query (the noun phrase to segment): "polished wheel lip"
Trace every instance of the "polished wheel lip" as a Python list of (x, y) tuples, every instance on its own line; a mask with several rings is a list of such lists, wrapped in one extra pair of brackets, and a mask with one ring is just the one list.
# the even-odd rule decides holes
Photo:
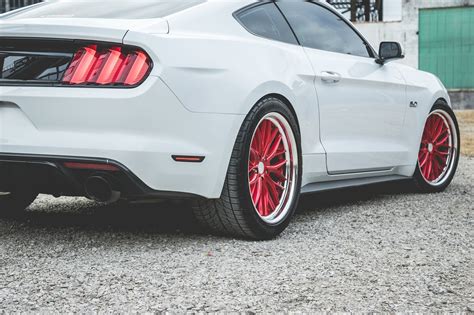
[[(459, 153), (457, 128), (453, 119), (446, 111), (439, 109), (430, 113), (427, 119), (424, 130), (418, 158), (418, 165), (421, 175), (426, 183), (434, 187), (442, 186), (444, 184), (448, 181), (454, 169), (456, 160)], [(448, 150), (446, 158), (438, 158), (439, 163), (444, 164), (443, 169), (438, 176), (432, 179), (428, 178), (430, 177), (426, 172), (428, 165), (426, 165), (426, 159), (435, 159), (433, 152), (436, 152), (438, 146), (434, 143), (436, 139), (430, 139), (430, 131), (427, 130), (430, 120), (435, 119), (435, 117), (441, 118), (443, 123), (442, 128), (444, 128), (441, 135), (445, 133), (446, 140), (442, 142), (448, 144), (443, 146), (448, 148)]]
[[(276, 225), (285, 220), (292, 206), (292, 202), (295, 198), (297, 185), (297, 177), (299, 169), (298, 160), (298, 149), (296, 139), (293, 131), (287, 119), (281, 113), (273, 112), (265, 115), (260, 121), (255, 129), (251, 139), (248, 160), (248, 184), (250, 196), (254, 209), (260, 218), (267, 224)], [(284, 153), (286, 163), (281, 167), (285, 170), (286, 180), (283, 185), (283, 189), (280, 196), (279, 204), (268, 214), (264, 213), (258, 207), (252, 195), (251, 177), (254, 167), (252, 167), (252, 147), (256, 138), (257, 132), (264, 122), (269, 122), (278, 129), (278, 136), (281, 135), (282, 137), (281, 141), (285, 152)], [(262, 174), (262, 162), (258, 162), (257, 174)]]

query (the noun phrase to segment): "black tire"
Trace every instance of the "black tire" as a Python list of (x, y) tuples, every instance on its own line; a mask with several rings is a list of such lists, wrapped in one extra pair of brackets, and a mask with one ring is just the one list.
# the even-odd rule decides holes
[[(252, 110), (245, 119), (237, 138), (233, 151), (221, 198), (216, 200), (200, 200), (195, 203), (193, 209), (196, 218), (201, 225), (215, 233), (255, 240), (264, 240), (273, 239), (284, 231), (290, 223), (298, 204), (301, 187), (302, 164), (300, 132), (297, 121), (293, 113), (283, 101), (274, 97), (268, 97), (261, 100)], [(274, 113), (283, 116), (287, 121), (294, 135), (292, 139), (296, 140), (298, 166), (295, 178), (296, 185), (292, 186), (294, 193), (286, 204), (289, 209), (285, 216), (278, 223), (272, 224), (265, 222), (257, 212), (250, 192), (248, 174), (250, 148), (255, 130), (263, 118)]]
[(451, 183), (456, 173), (459, 161), (461, 144), (461, 137), (458, 122), (454, 112), (444, 101), (440, 100), (435, 103), (430, 113), (429, 117), (436, 112), (446, 116), (448, 119), (448, 123), (452, 124), (450, 130), (453, 132), (452, 139), (454, 147), (452, 151), (452, 155), (444, 177), (440, 178), (437, 183), (430, 182), (423, 176), (419, 160), (417, 160), (417, 165), (414, 177), (414, 183), (418, 192), (425, 193), (436, 193), (443, 192)]
[(34, 202), (38, 195), (37, 191), (27, 190), (17, 190), (19, 191), (12, 192), (7, 194), (2, 192), (0, 195), (0, 215), (9, 216), (13, 216), (20, 215)]

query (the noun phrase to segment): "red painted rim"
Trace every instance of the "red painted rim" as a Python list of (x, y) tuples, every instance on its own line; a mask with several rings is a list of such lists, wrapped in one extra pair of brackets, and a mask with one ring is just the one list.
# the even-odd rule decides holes
[(291, 199), (293, 191), (296, 165), (293, 160), (295, 155), (294, 150), (296, 146), (292, 132), (288, 130), (289, 126), (282, 116), (277, 114), (269, 114), (261, 121), (256, 129), (253, 137), (251, 143), (248, 166), (249, 176), (249, 186), (251, 198), (255, 208), (260, 217), (269, 223), (275, 223), (275, 221), (279, 221), (288, 209), (287, 204)]
[(420, 148), (418, 161), (421, 173), (424, 178), (428, 183), (433, 184), (440, 182), (447, 177), (455, 150), (455, 140), (453, 133), (452, 119), (440, 110), (431, 114), (427, 120), (422, 138), (421, 148)]

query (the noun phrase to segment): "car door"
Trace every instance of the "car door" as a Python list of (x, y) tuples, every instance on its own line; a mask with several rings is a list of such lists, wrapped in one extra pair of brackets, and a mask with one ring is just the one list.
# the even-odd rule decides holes
[(401, 73), (394, 64), (380, 65), (375, 62), (375, 54), (370, 46), (340, 15), (324, 5), (312, 2), (277, 2), (292, 27), (301, 45), (305, 47), (306, 52), (313, 66), (315, 75), (315, 86), (318, 95), (320, 111), (320, 125), (321, 141), (327, 153), (327, 165), (329, 174), (356, 173), (389, 170), (401, 164), (408, 154), (408, 148), (402, 139), (402, 130), (407, 107), (406, 85)]

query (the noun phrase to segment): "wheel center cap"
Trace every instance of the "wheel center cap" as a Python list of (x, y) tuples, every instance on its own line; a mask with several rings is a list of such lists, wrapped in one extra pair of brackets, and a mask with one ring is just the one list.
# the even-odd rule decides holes
[(431, 143), (429, 143), (428, 146), (428, 150), (431, 154), (432, 153), (434, 149), (434, 145)]
[(258, 170), (259, 174), (263, 174), (265, 171), (265, 164), (262, 162), (261, 161), (258, 165)]

